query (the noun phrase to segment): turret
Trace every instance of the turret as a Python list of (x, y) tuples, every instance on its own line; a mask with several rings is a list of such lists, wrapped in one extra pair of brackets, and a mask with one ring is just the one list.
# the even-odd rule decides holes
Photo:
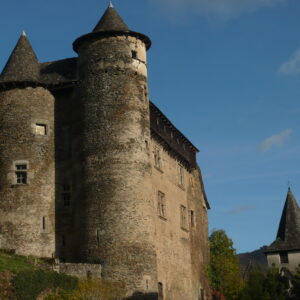
[(146, 58), (146, 51), (151, 45), (150, 39), (144, 35), (130, 30), (114, 8), (110, 5), (93, 31), (77, 39), (72, 46), (78, 54), (78, 72), (80, 83), (77, 90), (77, 102), (81, 109), (81, 144), (82, 154), (78, 163), (83, 169), (82, 189), (78, 201), (77, 216), (83, 219), (77, 223), (85, 226), (78, 227), (78, 246), (80, 250), (80, 259), (85, 262), (102, 264), (103, 278), (126, 282), (129, 295), (137, 291), (152, 293), (157, 292), (157, 276), (156, 255), (154, 239), (154, 218), (156, 214), (151, 183), (151, 169), (149, 151), (150, 133), (149, 109)]
[(39, 79), (39, 62), (25, 34), (23, 32), (0, 77), (0, 248), (15, 250), (18, 254), (51, 257), (55, 252), (54, 223), (54, 134), (53, 130), (54, 120), (54, 99), (50, 92), (43, 87)]

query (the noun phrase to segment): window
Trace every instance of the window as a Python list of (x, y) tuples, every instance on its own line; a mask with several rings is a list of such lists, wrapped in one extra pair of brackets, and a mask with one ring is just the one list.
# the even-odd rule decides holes
[(66, 239), (64, 235), (62, 235), (61, 239), (62, 247), (65, 247), (66, 245)]
[(185, 206), (181, 205), (180, 210), (180, 214), (181, 220), (180, 218), (181, 224), (181, 228), (186, 230), (187, 228), (187, 210)]
[(132, 51), (132, 57), (133, 59), (137, 59), (137, 51)]
[(154, 150), (154, 157), (155, 167), (158, 167), (156, 168), (161, 169), (162, 166), (161, 161), (161, 152), (159, 148), (157, 146)]
[(195, 215), (193, 210), (190, 210), (190, 225), (192, 228), (195, 227)]
[(199, 300), (205, 300), (205, 291), (202, 287), (200, 290), (200, 295)]
[(166, 209), (165, 194), (159, 191), (158, 192), (157, 196), (158, 198), (158, 207), (157, 205), (158, 212), (158, 216), (162, 218), (166, 219)]
[(183, 166), (179, 164), (178, 167), (178, 184), (182, 187), (184, 187), (184, 170)]
[(283, 264), (287, 264), (289, 263), (288, 252), (284, 251), (286, 252), (282, 252), (278, 253), (280, 254), (280, 262)]
[(35, 131), (36, 135), (47, 135), (47, 125), (45, 124), (36, 124), (35, 127)]
[(42, 230), (46, 230), (46, 218), (47, 217), (43, 216), (42, 221)]
[(163, 287), (163, 283), (159, 282), (158, 285), (158, 300), (163, 300), (164, 298)]
[(16, 182), (18, 184), (27, 184), (27, 164), (16, 164), (15, 166)]
[(63, 199), (63, 203), (64, 207), (69, 207), (71, 204), (71, 194), (70, 185), (68, 184), (64, 184), (63, 187), (63, 193), (62, 197)]

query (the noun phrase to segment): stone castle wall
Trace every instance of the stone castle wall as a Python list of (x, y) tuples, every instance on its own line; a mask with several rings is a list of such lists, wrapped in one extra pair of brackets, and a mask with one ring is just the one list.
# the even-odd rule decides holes
[(147, 79), (145, 69), (146, 49), (144, 44), (139, 42), (134, 38), (120, 36), (88, 41), (79, 48), (79, 64), (78, 68), (81, 81), (78, 87), (76, 100), (81, 110), (81, 124), (83, 177), (81, 196), (81, 204), (77, 208), (82, 214), (80, 223), (83, 224), (81, 235), (81, 259), (91, 263), (101, 263), (103, 278), (126, 282), (129, 296), (135, 291), (148, 292), (155, 292), (157, 288), (157, 278), (156, 255), (154, 239), (154, 223), (153, 219), (155, 208), (152, 200), (151, 181), (151, 167), (146, 148), (150, 140), (149, 102), (147, 96)]
[[(20, 89), (17, 88), (0, 93), (0, 208), (0, 248), (15, 249), (17, 253), (45, 257), (51, 257), (55, 251), (55, 204), (54, 200), (55, 180), (54, 135), (54, 97), (50, 92), (41, 87), (33, 88), (29, 87)], [(26, 177), (26, 184), (17, 183), (17, 165), (26, 166), (23, 170)]]
[[(195, 299), (200, 299), (200, 288), (207, 289), (207, 283), (205, 276), (207, 257), (207, 222), (206, 207), (200, 183), (198, 170), (190, 170), (184, 167), (182, 163), (167, 152), (156, 140), (152, 140), (151, 147), (151, 156), (155, 157), (155, 153), (159, 148), (161, 161), (159, 168), (156, 164), (154, 158), (152, 159), (153, 165), (152, 171), (153, 197), (158, 202), (158, 193), (163, 193), (165, 198), (165, 216), (161, 216), (159, 210), (156, 216), (156, 241), (158, 265), (158, 281), (162, 283), (166, 300)], [(183, 216), (182, 207), (186, 208)], [(180, 174), (180, 168), (182, 169), (183, 173)], [(181, 217), (185, 217), (185, 223), (184, 221)]]

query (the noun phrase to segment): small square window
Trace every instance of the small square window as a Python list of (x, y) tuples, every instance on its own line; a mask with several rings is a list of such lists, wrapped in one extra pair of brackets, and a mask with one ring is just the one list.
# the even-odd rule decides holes
[(137, 59), (137, 51), (132, 51), (132, 57), (133, 59)]
[(285, 251), (283, 252), (278, 253), (280, 254), (280, 262), (283, 264), (287, 264), (289, 263), (288, 252)]
[(43, 124), (36, 124), (35, 127), (35, 131), (37, 135), (47, 135), (47, 125)]

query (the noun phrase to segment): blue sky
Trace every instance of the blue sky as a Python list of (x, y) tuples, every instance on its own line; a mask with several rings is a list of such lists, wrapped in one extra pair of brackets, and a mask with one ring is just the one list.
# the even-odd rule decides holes
[[(300, 103), (300, 0), (133, 0), (127, 1), (115, 0), (114, 5), (130, 27), (151, 37), (153, 44), (148, 56), (150, 94), (151, 98), (196, 146), (201, 149), (198, 160), (203, 172), (207, 195), (212, 207), (209, 215), (211, 228), (223, 228), (233, 240), (238, 252), (250, 251), (272, 242), (275, 237), (289, 181), (295, 196), (300, 200)], [(90, 31), (95, 25), (108, 5), (108, 1), (94, 0), (54, 0), (50, 1), (32, 0), (2, 0), (0, 15), (0, 42), (1, 48), (0, 65), (3, 67), (22, 30), (26, 32), (41, 62), (75, 56), (70, 44), (79, 36)]]

